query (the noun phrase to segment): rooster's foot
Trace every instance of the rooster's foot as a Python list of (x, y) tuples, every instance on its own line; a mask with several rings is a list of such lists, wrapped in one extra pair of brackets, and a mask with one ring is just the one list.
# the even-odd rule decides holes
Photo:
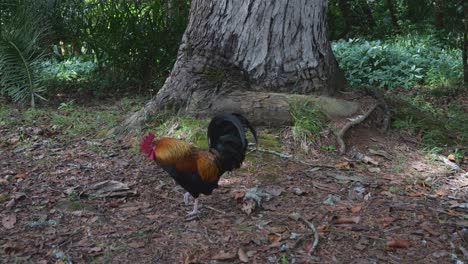
[(191, 217), (197, 215), (199, 213), (198, 206), (198, 198), (196, 198), (194, 204), (193, 210), (189, 213), (188, 212), (187, 217)]
[(193, 200), (193, 196), (188, 192), (186, 192), (183, 196), (184, 203), (187, 207), (188, 204), (189, 206), (190, 200)]

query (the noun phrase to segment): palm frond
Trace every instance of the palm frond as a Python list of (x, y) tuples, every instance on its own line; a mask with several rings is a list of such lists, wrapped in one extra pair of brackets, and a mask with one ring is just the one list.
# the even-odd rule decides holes
[(24, 104), (29, 101), (31, 107), (35, 107), (37, 99), (46, 99), (39, 94), (45, 90), (41, 83), (41, 78), (38, 76), (40, 63), (44, 56), (44, 52), (38, 48), (38, 44), (45, 34), (46, 28), (41, 25), (40, 17), (31, 7), (35, 5), (28, 5), (25, 1), (25, 4), (19, 6), (15, 15), (2, 28), (0, 35), (0, 92), (7, 95), (16, 102)]

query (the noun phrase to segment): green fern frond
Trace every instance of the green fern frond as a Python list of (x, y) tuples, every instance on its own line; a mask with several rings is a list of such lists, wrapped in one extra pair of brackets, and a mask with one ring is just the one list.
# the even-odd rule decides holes
[(44, 56), (44, 52), (38, 48), (38, 44), (45, 34), (46, 28), (41, 25), (40, 17), (32, 8), (33, 5), (28, 5), (25, 1), (23, 5), (18, 6), (16, 14), (1, 28), (0, 37), (0, 93), (8, 95), (13, 101), (24, 104), (29, 101), (31, 107), (35, 107), (37, 99), (45, 100), (45, 98), (39, 94), (45, 90), (41, 83), (41, 79), (38, 75), (39, 71), (40, 63)]

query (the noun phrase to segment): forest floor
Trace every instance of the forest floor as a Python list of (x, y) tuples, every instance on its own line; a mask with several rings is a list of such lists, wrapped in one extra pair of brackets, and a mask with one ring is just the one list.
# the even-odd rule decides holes
[[(60, 116), (74, 116), (65, 104), (55, 113), (31, 114), (29, 122), (19, 120), (19, 113), (11, 112), (6, 116), (14, 121), (0, 121), (0, 259), (5, 263), (290, 263), (459, 263), (468, 260), (468, 159), (456, 156), (457, 163), (450, 161), (447, 156), (418, 150), (418, 139), (401, 130), (392, 130), (384, 135), (362, 124), (352, 129), (346, 139), (355, 155), (342, 156), (331, 150), (318, 149), (300, 157), (310, 165), (305, 165), (299, 161), (259, 151), (250, 151), (242, 169), (222, 177), (219, 188), (210, 196), (201, 196), (202, 209), (198, 217), (188, 220), (184, 217), (193, 208), (182, 203), (183, 191), (155, 164), (138, 153), (134, 144), (139, 139), (95, 139), (100, 130), (79, 130), (73, 123), (64, 125)], [(317, 246), (309, 257), (315, 239), (310, 226), (304, 220), (295, 218), (294, 212), (303, 215), (316, 229), (319, 238)], [(84, 107), (86, 112), (115, 114), (105, 105)], [(255, 193), (261, 200), (260, 206), (246, 198)]]

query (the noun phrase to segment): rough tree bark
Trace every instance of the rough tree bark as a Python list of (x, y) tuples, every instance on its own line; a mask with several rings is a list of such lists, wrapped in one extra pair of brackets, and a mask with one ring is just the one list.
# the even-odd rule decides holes
[(468, 3), (465, 1), (463, 5), (464, 17), (464, 39), (462, 52), (462, 56), (464, 71), (464, 84), (465, 88), (468, 88)]
[(280, 117), (285, 110), (278, 103), (277, 96), (265, 92), (280, 93), (311, 94), (331, 95), (344, 87), (345, 81), (334, 57), (327, 36), (326, 24), (327, 0), (292, 0), (276, 1), (242, 0), (237, 1), (221, 0), (192, 0), (189, 22), (180, 45), (176, 62), (170, 75), (157, 95), (143, 109), (126, 119), (117, 131), (127, 130), (140, 126), (147, 117), (163, 110), (173, 110), (192, 115), (210, 115), (220, 112), (235, 110), (250, 117), (254, 123), (258, 123), (267, 116), (279, 116), (270, 120), (273, 125), (281, 124), (291, 117)]

